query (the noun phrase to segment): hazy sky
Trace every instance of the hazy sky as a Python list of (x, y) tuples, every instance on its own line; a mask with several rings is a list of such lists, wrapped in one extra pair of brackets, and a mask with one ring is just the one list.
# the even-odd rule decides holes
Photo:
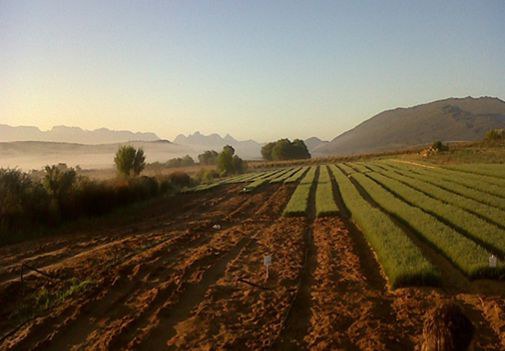
[(104, 1), (0, 0), (0, 123), (15, 125), (35, 125), (44, 129), (63, 124), (92, 129), (102, 127), (156, 132), (159, 136), (172, 139), (176, 134), (193, 132), (229, 134), (241, 139), (252, 138), (261, 141), (282, 137), (317, 137), (332, 138), (384, 109), (413, 105), (452, 96), (496, 96), (505, 99), (505, 1), (274, 1)]

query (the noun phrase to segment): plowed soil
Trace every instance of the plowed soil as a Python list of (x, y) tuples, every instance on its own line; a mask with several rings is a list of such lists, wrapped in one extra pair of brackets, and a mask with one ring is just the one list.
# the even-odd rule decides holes
[[(250, 194), (241, 194), (238, 186), (221, 186), (205, 193), (181, 195), (155, 202), (132, 219), (124, 218), (77, 232), (0, 248), (0, 350), (101, 350), (228, 349), (401, 350), (420, 349), (424, 316), (439, 300), (452, 299), (459, 303), (477, 327), (477, 350), (505, 350), (505, 293), (493, 289), (487, 294), (481, 283), (477, 292), (465, 284), (457, 287), (390, 289), (371, 251), (358, 230), (344, 218), (285, 218), (280, 215), (294, 188), (286, 185), (267, 185)], [(267, 278), (263, 261), (265, 254), (273, 257)], [(23, 263), (27, 265), (21, 284), (20, 271)], [(30, 269), (35, 268), (49, 277)]]

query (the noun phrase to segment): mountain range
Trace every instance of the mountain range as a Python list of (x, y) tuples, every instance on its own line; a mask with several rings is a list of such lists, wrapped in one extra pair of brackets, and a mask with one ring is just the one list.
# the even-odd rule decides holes
[(93, 130), (85, 130), (78, 127), (56, 126), (47, 131), (43, 131), (36, 127), (32, 126), (21, 126), (15, 127), (3, 124), (0, 124), (0, 142), (21, 141), (37, 141), (60, 142), (86, 144), (94, 144), (117, 143), (131, 141), (153, 141), (161, 139), (156, 134), (152, 133), (133, 132), (124, 130), (117, 131), (104, 128)]
[(246, 159), (256, 159), (261, 157), (261, 150), (262, 144), (259, 143), (253, 140), (238, 141), (227, 133), (224, 138), (217, 134), (204, 135), (197, 131), (194, 133), (187, 136), (180, 134), (174, 139), (174, 143), (176, 144), (189, 146), (195, 150), (201, 151), (206, 150), (214, 150), (219, 151), (226, 145), (231, 145), (239, 156)]
[(451, 98), (406, 108), (398, 108), (382, 112), (365, 121), (354, 128), (336, 137), (328, 143), (319, 145), (313, 149), (313, 155), (347, 155), (391, 151), (403, 148), (429, 144), (435, 141), (473, 141), (482, 139), (488, 130), (496, 128), (505, 128), (505, 102), (495, 97), (483, 97), (477, 98), (468, 97), (464, 98)]
[[(206, 150), (220, 151), (224, 145), (232, 145), (239, 156), (245, 159), (260, 159), (262, 144), (252, 140), (238, 140), (228, 134), (223, 137), (217, 134), (204, 135), (198, 132), (188, 135), (178, 135), (173, 142), (162, 140), (154, 133), (143, 133), (127, 131), (116, 131), (103, 128), (94, 130), (86, 130), (76, 127), (57, 126), (47, 131), (42, 131), (36, 127), (13, 127), (0, 123), (0, 167), (36, 168), (48, 163), (66, 162), (72, 165), (107, 167), (112, 165), (113, 153), (120, 144), (131, 143), (144, 147), (150, 161), (163, 161), (188, 154), (193, 157)], [(340, 156), (364, 153), (386, 152), (409, 147), (425, 145), (437, 141), (469, 141), (480, 140), (488, 130), (496, 128), (505, 128), (505, 102), (495, 97), (483, 97), (477, 98), (467, 97), (465, 98), (450, 98), (406, 108), (398, 108), (381, 112), (328, 142), (315, 137), (307, 138), (305, 142), (311, 154), (320, 157), (332, 155)], [(338, 127), (336, 121), (334, 126), (329, 125), (325, 128)]]

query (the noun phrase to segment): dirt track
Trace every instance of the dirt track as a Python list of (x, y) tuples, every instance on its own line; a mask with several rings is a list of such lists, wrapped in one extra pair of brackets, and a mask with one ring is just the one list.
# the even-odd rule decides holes
[[(419, 345), (424, 313), (438, 300), (452, 298), (461, 303), (478, 328), (478, 349), (497, 350), (505, 348), (505, 299), (503, 295), (477, 294), (430, 288), (389, 290), (378, 265), (360, 233), (344, 219), (336, 217), (319, 219), (284, 218), (280, 215), (294, 188), (271, 184), (252, 194), (239, 194), (240, 186), (222, 187), (206, 193), (186, 195), (155, 204), (142, 214), (142, 220), (132, 223), (110, 224), (98, 229), (0, 248), (0, 335), (12, 334), (0, 341), (0, 350), (50, 349), (54, 350), (77, 349), (103, 350), (110, 349), (147, 350), (170, 349), (278, 349), (287, 344), (302, 349), (345, 349), (396, 350), (415, 349)], [(21, 314), (30, 296), (44, 288), (49, 292), (67, 291), (72, 277), (78, 281), (90, 281), (89, 286), (46, 309), (41, 309), (34, 319), (29, 313)], [(19, 269), (22, 261), (62, 280), (49, 281), (34, 272), (27, 274), (23, 288), (19, 281)], [(265, 254), (273, 255), (270, 278), (265, 282), (262, 259)]]

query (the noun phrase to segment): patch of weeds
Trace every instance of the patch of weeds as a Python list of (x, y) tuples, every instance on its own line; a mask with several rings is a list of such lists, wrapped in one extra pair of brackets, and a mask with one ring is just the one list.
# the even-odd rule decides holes
[(72, 296), (82, 293), (90, 288), (94, 284), (93, 280), (88, 279), (81, 281), (75, 278), (73, 278), (60, 289), (51, 290), (45, 287), (43, 287), (28, 295), (16, 310), (11, 315), (11, 320), (20, 323), (35, 317), (47, 311), (53, 307), (64, 302), (67, 299)]

